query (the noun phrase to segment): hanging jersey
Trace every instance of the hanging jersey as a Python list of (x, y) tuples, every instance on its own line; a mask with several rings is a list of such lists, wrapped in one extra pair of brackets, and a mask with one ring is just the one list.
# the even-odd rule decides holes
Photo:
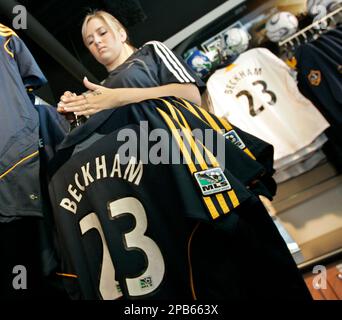
[(217, 115), (226, 117), (229, 121), (243, 130), (260, 138), (272, 144), (275, 150), (275, 162), (294, 153), (298, 150), (308, 145), (329, 126), (327, 122), (310, 101), (301, 95), (294, 80), (289, 73), (289, 67), (282, 61), (265, 48), (256, 48), (241, 54), (237, 60), (231, 65), (214, 73), (208, 80), (207, 87), (212, 99), (214, 110)]
[[(238, 161), (241, 171), (249, 171), (248, 163), (258, 163), (225, 138), (226, 143), (233, 147), (230, 151), (232, 158), (227, 159), (227, 166), (219, 169), (216, 157), (204, 146), (204, 155), (200, 151), (205, 144), (187, 131), (187, 126), (191, 121), (190, 117), (176, 111), (177, 117), (162, 100), (153, 100), (95, 114), (82, 126), (71, 132), (62, 145), (51, 165), (51, 182), (49, 188), (65, 267), (60, 275), (64, 277), (71, 297), (87, 299), (201, 299), (244, 299), (254, 296), (255, 281), (244, 281), (250, 255), (245, 254), (246, 250), (252, 249), (252, 256), (260, 258), (257, 268), (259, 274), (264, 280), (260, 295), (280, 298), (289, 295), (296, 300), (308, 298), (306, 289), (287, 248), (262, 205), (235, 177), (227, 168), (229, 162)], [(160, 163), (144, 162), (146, 154), (163, 153), (166, 144), (171, 152), (165, 159), (174, 159), (172, 150), (178, 150), (187, 161), (179, 163)], [(143, 140), (157, 128), (164, 130), (172, 140), (163, 140), (162, 146), (154, 139), (148, 139), (148, 144), (140, 145)], [(207, 195), (203, 195), (203, 186), (210, 187), (214, 179), (222, 188), (228, 181), (230, 188)], [(128, 137), (133, 137), (133, 154), (129, 154)], [(139, 121), (148, 120), (149, 127), (143, 127)], [(278, 272), (282, 273), (281, 286), (277, 283)], [(241, 158), (232, 155), (236, 149)], [(185, 136), (183, 144), (178, 133)], [(274, 265), (276, 269), (269, 270), (268, 265)], [(230, 280), (233, 271), (236, 281)]]
[[(94, 114), (83, 126), (76, 129), (67, 137), (52, 164), (50, 190), (54, 213), (65, 262), (64, 273), (69, 273), (69, 279), (74, 280), (81, 297), (87, 299), (149, 299), (192, 298), (195, 294), (192, 289), (191, 268), (187, 250), (193, 228), (188, 229), (187, 218), (212, 224), (218, 219), (228, 218), (226, 223), (230, 223), (229, 214), (253, 195), (225, 167), (221, 168), (213, 154), (205, 146), (203, 156), (200, 151), (204, 146), (198, 140), (193, 138), (187, 129), (151, 101)], [(139, 145), (156, 128), (163, 129), (171, 139), (162, 144), (169, 147), (170, 152), (167, 156), (168, 164), (145, 162), (146, 157), (158, 151), (164, 153), (160, 144), (146, 140), (147, 144)], [(241, 154), (240, 165), (256, 163), (231, 143), (226, 142)], [(176, 149), (186, 161), (175, 165), (171, 162)], [(134, 136), (132, 149), (127, 149), (127, 136)], [(148, 120), (149, 127), (145, 129), (139, 124), (144, 120)], [(185, 136), (184, 145), (180, 139), (181, 131)]]
[[(272, 177), (274, 172), (273, 165), (273, 159), (274, 151), (273, 146), (254, 136), (247, 133), (232, 125), (224, 118), (220, 118), (195, 105), (181, 98), (164, 98), (155, 102), (161, 107), (165, 109), (165, 103), (168, 101), (166, 111), (177, 120), (179, 119), (184, 122), (184, 116), (192, 131), (201, 128), (208, 132), (213, 129), (219, 136), (223, 135), (227, 140), (236, 146), (252, 159), (263, 165), (264, 171), (261, 176), (254, 180), (250, 180), (250, 175), (251, 171), (245, 171), (237, 167), (232, 170), (240, 181), (244, 181), (253, 192), (258, 195), (263, 195), (271, 200), (276, 192), (276, 184)], [(225, 157), (231, 157), (232, 153), (227, 153)], [(172, 106), (176, 111), (169, 110)], [(216, 154), (218, 150), (211, 150)], [(249, 178), (243, 177), (245, 173)], [(179, 117), (178, 113), (181, 113), (181, 117)]]
[(342, 70), (341, 72), (342, 58), (340, 54), (339, 58), (328, 55), (326, 50), (313, 44), (308, 43), (299, 47), (296, 51), (296, 57), (298, 62), (297, 66), (298, 72), (298, 85), (301, 91), (307, 97), (315, 104), (330, 123), (338, 128), (341, 128), (342, 122), (342, 98), (341, 94), (342, 88)]
[[(316, 46), (316, 42), (301, 45), (296, 51), (296, 57), (298, 61), (297, 69), (298, 71), (298, 86), (300, 90), (305, 96), (311, 100), (329, 122), (331, 126), (326, 132), (329, 139), (328, 143), (325, 145), (324, 150), (330, 162), (333, 163), (337, 170), (341, 172), (342, 154), (342, 104), (341, 89), (342, 91), (341, 55), (337, 55), (333, 56), (327, 53), (332, 49), (327, 50)], [(331, 34), (341, 33), (341, 30), (331, 30), (327, 35), (323, 35), (336, 43), (336, 47), (340, 45)]]
[(26, 46), (14, 31), (0, 24), (0, 108), (1, 112), (0, 123), (1, 140), (0, 145), (0, 221), (2, 222), (25, 216), (41, 216), (40, 200), (39, 169), (38, 153), (39, 127), (38, 116), (27, 94), (27, 90), (31, 90), (39, 87), (47, 81)]
[(341, 52), (340, 54), (342, 47), (342, 37), (341, 39), (341, 43), (338, 43), (335, 39), (331, 37), (327, 34), (322, 36), (312, 43), (322, 50), (326, 52), (333, 59), (337, 61), (338, 63), (341, 59)]

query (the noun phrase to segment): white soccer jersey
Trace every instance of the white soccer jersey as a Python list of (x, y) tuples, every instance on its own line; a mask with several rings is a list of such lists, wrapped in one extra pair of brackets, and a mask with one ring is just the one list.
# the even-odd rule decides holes
[(275, 161), (279, 160), (290, 155), (307, 146), (315, 140), (329, 125), (313, 104), (300, 93), (294, 80), (289, 73), (289, 67), (280, 59), (265, 48), (254, 48), (240, 55), (230, 66), (216, 71), (208, 80), (207, 87), (212, 100), (214, 111), (218, 116), (226, 117), (231, 123), (252, 134), (272, 144), (275, 149)]

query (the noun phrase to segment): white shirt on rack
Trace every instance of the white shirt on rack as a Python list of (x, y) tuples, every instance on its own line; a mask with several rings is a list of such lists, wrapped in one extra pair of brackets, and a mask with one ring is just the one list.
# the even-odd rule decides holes
[(304, 97), (298, 90), (296, 82), (289, 73), (290, 69), (284, 62), (267, 49), (263, 48), (254, 48), (243, 53), (230, 66), (216, 71), (208, 80), (207, 87), (212, 103), (215, 115), (226, 117), (233, 124), (245, 131), (272, 144), (275, 149), (275, 162), (287, 157), (291, 160), (289, 156), (310, 145), (329, 125), (325, 119), (309, 100)]

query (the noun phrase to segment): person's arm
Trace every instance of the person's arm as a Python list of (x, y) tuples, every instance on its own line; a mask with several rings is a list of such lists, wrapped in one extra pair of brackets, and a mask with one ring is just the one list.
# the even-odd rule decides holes
[(61, 96), (61, 101), (58, 105), (58, 112), (73, 112), (77, 115), (91, 115), (105, 109), (108, 109), (123, 106), (132, 103), (137, 103), (144, 100), (167, 96), (174, 96), (183, 98), (199, 105), (201, 104), (201, 98), (200, 93), (196, 85), (191, 83), (187, 83), (183, 84), (179, 83), (175, 83), (167, 84), (162, 86), (146, 88), (116, 88), (112, 89), (97, 85), (92, 83), (86, 79), (84, 79), (84, 84), (90, 91), (85, 94), (77, 96), (65, 95)]

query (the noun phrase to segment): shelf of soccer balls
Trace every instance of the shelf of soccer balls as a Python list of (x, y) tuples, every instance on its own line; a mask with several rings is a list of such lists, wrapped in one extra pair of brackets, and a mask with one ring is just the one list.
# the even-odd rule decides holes
[[(234, 61), (237, 56), (248, 49), (251, 38), (250, 34), (244, 29), (243, 25), (236, 27), (228, 27), (200, 45), (206, 51), (203, 51), (195, 47), (187, 51), (183, 57), (192, 70), (205, 81), (206, 81), (215, 70), (219, 68), (227, 65)], [(289, 12), (276, 12), (267, 22), (265, 28), (268, 39), (273, 42), (277, 42), (281, 40), (285, 37), (296, 32), (298, 27), (298, 21), (296, 17)]]
[[(195, 47), (187, 51), (183, 57), (192, 70), (205, 81), (206, 81), (215, 70), (219, 68), (227, 65), (248, 48), (251, 37), (247, 31), (242, 27), (229, 27), (212, 38), (210, 44), (206, 40), (205, 52)], [(301, 34), (305, 40), (309, 40), (305, 32), (314, 29), (321, 33), (328, 26), (324, 23), (330, 19), (334, 20), (334, 18), (342, 9), (342, 5), (320, 19), (316, 19), (315, 22), (296, 33), (298, 26), (298, 20), (294, 15), (289, 12), (278, 12), (271, 16), (267, 22), (265, 27), (267, 36), (270, 41), (277, 43), (280, 47), (289, 43), (293, 45), (292, 40), (298, 38)]]
[(328, 14), (324, 17), (314, 22), (313, 23), (294, 34), (283, 40), (279, 42), (279, 46), (281, 46), (285, 45), (289, 42), (291, 45), (291, 41), (298, 37), (302, 35), (305, 39), (307, 38), (306, 33), (308, 31), (315, 29), (323, 31), (326, 27), (324, 24), (322, 27), (322, 23), (323, 23), (337, 15), (338, 13), (342, 11), (342, 6)]
[(206, 80), (215, 70), (228, 64), (236, 58), (241, 53), (247, 50), (251, 36), (243, 28), (232, 28), (223, 31), (214, 37), (215, 39), (211, 45), (207, 46), (205, 52), (196, 47), (189, 50), (183, 56), (186, 62), (194, 72), (204, 80)]

